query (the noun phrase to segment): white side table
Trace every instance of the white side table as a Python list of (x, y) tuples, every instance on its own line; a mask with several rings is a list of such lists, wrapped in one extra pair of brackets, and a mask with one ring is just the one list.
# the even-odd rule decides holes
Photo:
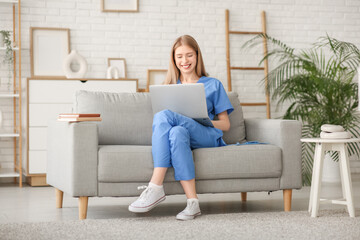
[[(332, 139), (310, 138), (301, 139), (302, 142), (316, 143), (313, 168), (311, 187), (309, 205), (308, 211), (311, 212), (311, 217), (318, 217), (319, 201), (329, 201), (334, 204), (338, 204), (347, 205), (347, 207), (350, 217), (355, 217), (355, 213), (353, 201), (352, 188), (351, 176), (350, 172), (348, 154), (346, 146), (346, 143), (355, 142), (360, 142), (360, 138), (342, 139)], [(341, 179), (342, 187), (343, 199), (336, 200), (320, 199), (321, 183), (322, 172), (324, 159), (324, 151), (339, 151), (339, 162)]]

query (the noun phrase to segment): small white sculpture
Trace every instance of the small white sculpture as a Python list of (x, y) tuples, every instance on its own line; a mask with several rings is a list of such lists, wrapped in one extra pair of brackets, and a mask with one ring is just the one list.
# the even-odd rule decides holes
[(348, 132), (344, 131), (342, 132), (321, 132), (320, 134), (320, 138), (329, 139), (347, 139), (351, 138), (351, 134)]
[(324, 123), (321, 127), (321, 130), (325, 132), (341, 132), (345, 131), (343, 127), (339, 125), (325, 124)]
[[(78, 54), (76, 50), (72, 50), (70, 54), (64, 59), (63, 68), (64, 73), (67, 78), (84, 78), (85, 75), (87, 70), (87, 63), (84, 57), (83, 57), (79, 54)], [(74, 72), (71, 68), (71, 64), (72, 62), (76, 62), (80, 65), (80, 69), (76, 72)]]
[(109, 66), (107, 70), (107, 74), (106, 75), (107, 79), (118, 79), (119, 77), (119, 71), (117, 67), (113, 66)]
[(350, 133), (345, 131), (345, 130), (342, 126), (338, 125), (325, 124), (321, 126), (321, 129), (320, 138), (329, 139), (346, 139), (351, 138), (351, 134)]

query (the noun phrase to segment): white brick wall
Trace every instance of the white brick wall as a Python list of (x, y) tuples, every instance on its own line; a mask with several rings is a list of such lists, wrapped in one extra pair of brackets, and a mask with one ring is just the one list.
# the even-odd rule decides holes
[[(133, 78), (139, 78), (139, 87), (145, 87), (147, 68), (167, 68), (169, 59), (169, 50), (175, 38), (183, 34), (193, 35), (198, 41), (203, 52), (206, 68), (210, 75), (221, 80), (226, 88), (225, 21), (225, 9), (230, 9), (230, 29), (235, 30), (261, 30), (260, 10), (265, 10), (267, 15), (267, 30), (268, 34), (283, 41), (293, 47), (307, 47), (319, 37), (327, 33), (331, 36), (354, 43), (360, 46), (360, 0), (206, 0), (140, 0), (140, 11), (136, 13), (103, 13), (100, 9), (100, 0), (28, 0), (22, 2), (22, 40), (23, 52), (22, 77), (30, 77), (29, 40), (29, 27), (55, 27), (70, 28), (71, 42), (71, 49), (77, 49), (86, 59), (89, 65), (86, 77), (93, 78), (101, 78), (105, 76), (107, 65), (107, 57), (119, 57), (126, 58), (128, 77)], [(233, 89), (239, 92), (241, 101), (263, 101), (263, 91), (259, 82), (263, 73), (247, 72), (233, 72)], [(240, 46), (247, 37), (237, 36), (231, 36), (231, 43), (232, 47), (231, 58), (233, 65), (257, 65), (257, 60), (261, 55), (254, 56), (254, 50), (247, 54), (240, 52)], [(11, 159), (11, 153), (8, 149), (11, 141), (7, 139), (0, 139), (0, 164), (7, 164)], [(11, 20), (10, 8), (0, 4), (0, 28), (10, 28)], [(244, 108), (245, 117), (265, 117), (264, 107)], [(6, 74), (6, 68), (1, 65), (0, 70), (1, 82), (0, 91), (5, 90)], [(11, 112), (10, 103), (0, 99), (0, 107), (6, 114)], [(276, 117), (280, 116), (283, 110), (276, 111), (273, 103), (272, 116)], [(4, 126), (11, 126), (12, 117), (5, 117)]]

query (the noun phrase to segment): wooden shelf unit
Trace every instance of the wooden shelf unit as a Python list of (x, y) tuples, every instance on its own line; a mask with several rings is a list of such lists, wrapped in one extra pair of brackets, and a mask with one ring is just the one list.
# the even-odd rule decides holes
[(17, 171), (11, 168), (0, 168), (0, 177), (16, 177), (16, 178), (20, 176), (20, 173)]
[(20, 136), (20, 134), (16, 133), (0, 133), (0, 137), (4, 138), (15, 137), (16, 138)]
[(18, 98), (20, 95), (17, 93), (0, 93), (0, 98), (14, 98), (12, 97)]
[(17, 0), (0, 0), (0, 4), (17, 4), (20, 2)]
[[(14, 51), (18, 51), (20, 49), (17, 47), (11, 49)], [(0, 47), (0, 50), (6, 50), (6, 48), (4, 47)]]
[[(22, 187), (23, 174), (22, 169), (22, 136), (21, 125), (22, 121), (21, 114), (21, 50), (21, 0), (0, 0), (0, 5), (12, 5), (12, 10), (13, 24), (12, 28), (13, 36), (13, 41), (15, 47), (13, 49), (13, 91), (4, 93), (2, 91), (0, 94), (0, 98), (13, 98), (13, 125), (14, 129), (12, 133), (0, 133), (0, 138), (13, 138), (14, 168), (0, 168), (0, 178), (4, 178), (13, 177), (15, 182), (18, 180), (19, 187)], [(4, 47), (0, 48), (1, 51), (7, 49)], [(17, 155), (17, 148), (19, 152)]]

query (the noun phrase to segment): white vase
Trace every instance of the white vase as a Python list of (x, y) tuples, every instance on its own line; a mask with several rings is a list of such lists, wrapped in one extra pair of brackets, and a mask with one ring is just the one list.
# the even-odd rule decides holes
[(109, 66), (111, 67), (108, 67), (106, 76), (108, 80), (109, 79), (118, 79), (119, 77), (119, 72), (118, 68), (114, 66)]
[[(85, 75), (87, 70), (87, 63), (84, 57), (81, 56), (76, 50), (72, 50), (70, 54), (64, 59), (63, 66), (63, 70), (67, 78), (84, 78)], [(74, 61), (80, 65), (80, 69), (76, 72), (71, 69), (71, 65)]]
[(322, 182), (336, 183), (341, 181), (339, 166), (339, 162), (337, 160), (337, 162), (333, 160), (330, 153), (326, 153), (324, 158), (323, 171), (322, 178)]

